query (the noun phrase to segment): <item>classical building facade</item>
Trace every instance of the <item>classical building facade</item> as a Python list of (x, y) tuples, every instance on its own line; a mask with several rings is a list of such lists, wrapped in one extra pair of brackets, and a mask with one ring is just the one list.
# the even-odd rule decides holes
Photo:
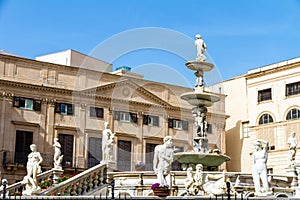
[[(111, 64), (97, 61), (106, 72), (99, 71), (69, 64), (56, 64), (14, 56), (0, 54), (0, 162), (1, 177), (8, 179), (10, 183), (18, 180), (22, 180), (26, 172), (27, 155), (30, 151), (29, 145), (35, 143), (44, 160), (42, 166), (43, 170), (53, 168), (53, 139), (57, 137), (62, 146), (61, 150), (64, 156), (63, 167), (66, 173), (76, 173), (99, 163), (102, 158), (101, 139), (105, 121), (109, 122), (109, 128), (116, 133), (115, 143), (113, 152), (117, 170), (122, 171), (135, 170), (135, 164), (139, 162), (145, 163), (145, 170), (152, 170), (153, 149), (158, 144), (163, 144), (163, 136), (170, 135), (174, 138), (174, 144), (178, 151), (192, 150), (192, 141), (194, 129), (191, 108), (186, 102), (180, 99), (180, 94), (193, 90), (188, 88), (145, 80), (139, 75), (121, 70), (113, 73), (106, 71)], [(224, 107), (225, 94), (220, 96), (222, 100), (209, 109), (208, 118), (209, 127), (208, 134), (210, 145), (220, 149), (222, 153), (226, 153), (225, 144), (225, 123), (226, 117)]]
[[(251, 70), (246, 74), (241, 76), (235, 77), (220, 84), (213, 86), (213, 90), (220, 90), (221, 87), (226, 95), (225, 104), (226, 113), (230, 116), (226, 122), (226, 138), (227, 154), (232, 158), (227, 164), (228, 171), (236, 171), (251, 172), (252, 166), (252, 159), (251, 154), (254, 150), (253, 144), (255, 139), (263, 139), (269, 141), (269, 154), (267, 166), (270, 173), (279, 174), (286, 174), (288, 165), (288, 146), (287, 141), (291, 132), (295, 130), (297, 140), (300, 141), (300, 58), (296, 58), (266, 66)], [(296, 156), (296, 162), (300, 163), (300, 152)]]

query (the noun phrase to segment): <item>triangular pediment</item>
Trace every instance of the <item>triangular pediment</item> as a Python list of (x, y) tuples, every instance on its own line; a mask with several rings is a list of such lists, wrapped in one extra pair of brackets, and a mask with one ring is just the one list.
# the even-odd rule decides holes
[(95, 97), (108, 98), (112, 100), (118, 100), (131, 102), (135, 102), (139, 103), (159, 106), (166, 107), (173, 109), (177, 109), (176, 108), (148, 90), (134, 82), (130, 80), (121, 80), (123, 81), (119, 81), (99, 86), (82, 91), (83, 93), (95, 96)]

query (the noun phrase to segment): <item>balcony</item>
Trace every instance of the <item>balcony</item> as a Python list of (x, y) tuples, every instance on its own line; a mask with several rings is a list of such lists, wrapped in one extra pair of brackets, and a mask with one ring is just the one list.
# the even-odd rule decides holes
[[(4, 167), (6, 167), (7, 170), (17, 170), (17, 168), (22, 168), (26, 166), (28, 153), (26, 152), (20, 152), (8, 151), (4, 151), (3, 154), (3, 158), (2, 162)], [(43, 157), (43, 161), (41, 164), (42, 168), (51, 169), (53, 166), (53, 155), (49, 154), (42, 154), (41, 152), (42, 159)]]

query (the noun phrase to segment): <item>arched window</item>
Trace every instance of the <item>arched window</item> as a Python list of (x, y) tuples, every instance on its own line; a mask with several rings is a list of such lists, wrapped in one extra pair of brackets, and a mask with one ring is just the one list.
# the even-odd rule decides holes
[(296, 108), (292, 109), (288, 112), (286, 116), (286, 120), (289, 120), (296, 119), (300, 118), (300, 110)]
[(266, 124), (274, 122), (273, 121), (273, 119), (271, 115), (267, 114), (263, 114), (259, 119), (259, 124)]

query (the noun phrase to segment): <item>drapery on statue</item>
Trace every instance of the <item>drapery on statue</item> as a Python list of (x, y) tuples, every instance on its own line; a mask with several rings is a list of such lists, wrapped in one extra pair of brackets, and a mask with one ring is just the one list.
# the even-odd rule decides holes
[(32, 193), (37, 191), (41, 189), (40, 188), (38, 185), (37, 180), (37, 174), (41, 173), (41, 167), (40, 165), (43, 160), (40, 153), (38, 151), (37, 153), (37, 148), (35, 144), (29, 145), (32, 152), (28, 155), (27, 168), (26, 166), (27, 172), (27, 174), (24, 178), (22, 182), (27, 185), (24, 187), (27, 188), (23, 192), (24, 195), (31, 195)]
[(163, 186), (167, 185), (166, 176), (169, 175), (171, 169), (171, 165), (173, 161), (173, 155), (174, 151), (172, 146), (173, 140), (171, 136), (168, 136), (164, 137), (164, 144), (160, 145), (157, 145), (154, 150), (153, 167), (153, 169), (157, 176), (158, 184), (159, 182), (161, 186)]
[(112, 160), (113, 154), (113, 147), (115, 135), (115, 133), (111, 133), (113, 132), (109, 129), (108, 128), (108, 122), (104, 122), (104, 128), (105, 128), (102, 133), (102, 163), (107, 163)]
[(197, 51), (197, 56), (196, 60), (203, 61), (207, 60), (206, 59), (206, 56), (204, 56), (205, 51), (206, 53), (207, 47), (203, 39), (202, 39), (200, 34), (197, 34), (196, 37), (195, 44)]
[(63, 155), (61, 155), (61, 146), (59, 142), (58, 143), (58, 138), (54, 138), (54, 144), (53, 142), (54, 152), (54, 169), (62, 169), (62, 168), (61, 164), (63, 159)]
[[(266, 165), (268, 157), (267, 153), (268, 147), (268, 142), (264, 140), (256, 140), (254, 143), (255, 150), (252, 155), (253, 156), (253, 160), (252, 175), (255, 188), (255, 196), (265, 196), (269, 194), (270, 192), (268, 183), (267, 170), (267, 165)], [(260, 179), (262, 182), (263, 187), (261, 189)]]
[(289, 162), (289, 167), (291, 167), (295, 166), (296, 162), (295, 164), (295, 158), (297, 147), (297, 140), (295, 136), (296, 133), (293, 130), (290, 134), (289, 139), (288, 137), (288, 142), (287, 142), (289, 146), (289, 155), (288, 159), (289, 157), (288, 164)]

